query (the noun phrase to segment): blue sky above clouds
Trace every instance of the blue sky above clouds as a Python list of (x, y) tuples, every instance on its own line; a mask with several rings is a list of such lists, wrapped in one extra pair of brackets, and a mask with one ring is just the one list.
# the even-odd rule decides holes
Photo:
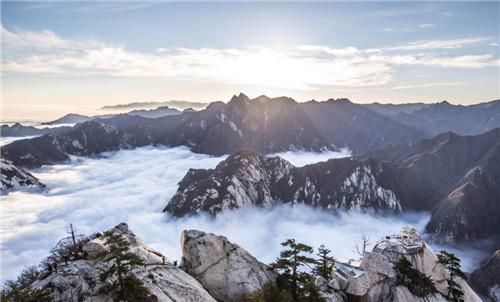
[(45, 110), (62, 107), (88, 109), (108, 104), (150, 100), (186, 99), (203, 101), (226, 100), (233, 94), (242, 91), (250, 95), (288, 95), (300, 101), (333, 97), (347, 97), (358, 102), (405, 102), (414, 101), (435, 102), (445, 99), (457, 103), (471, 103), (499, 98), (500, 65), (499, 60), (500, 2), (277, 2), (273, 3), (253, 2), (181, 2), (116, 2), (2, 2), (2, 64), (5, 114), (13, 116), (30, 108)]

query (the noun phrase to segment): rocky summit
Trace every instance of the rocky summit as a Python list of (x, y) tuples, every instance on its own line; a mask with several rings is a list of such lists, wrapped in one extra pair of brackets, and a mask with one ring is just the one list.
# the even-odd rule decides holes
[[(100, 274), (114, 264), (106, 260), (106, 256), (109, 252), (109, 248), (104, 243), (100, 234), (94, 234), (84, 243), (82, 248), (85, 256), (80, 259), (68, 259), (56, 258), (50, 260), (51, 270), (42, 270), (30, 286), (36, 289), (49, 289), (52, 301), (62, 301), (109, 302), (114, 301), (109, 295), (102, 293), (101, 289), (105, 287), (107, 281), (100, 278)], [(205, 290), (201, 284), (188, 274), (170, 262), (160, 253), (149, 247), (129, 229), (127, 225), (123, 223), (110, 230), (112, 233), (122, 235), (130, 245), (129, 250), (143, 261), (143, 265), (133, 269), (132, 273), (150, 291), (150, 301), (158, 301), (215, 302), (216, 300)]]

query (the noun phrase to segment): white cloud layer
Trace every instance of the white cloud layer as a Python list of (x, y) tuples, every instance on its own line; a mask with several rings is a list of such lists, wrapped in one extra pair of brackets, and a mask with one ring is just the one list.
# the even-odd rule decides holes
[(324, 86), (360, 87), (385, 85), (392, 80), (395, 65), (413, 65), (461, 68), (481, 68), (489, 66), (498, 66), (498, 60), (491, 54), (444, 56), (437, 56), (431, 53), (417, 54), (385, 54), (386, 51), (403, 50), (425, 50), (458, 48), (491, 40), (491, 38), (479, 37), (433, 41), (420, 41), (387, 48), (365, 50), (354, 47), (335, 48), (321, 45), (305, 45), (283, 49), (275, 49), (267, 47), (254, 47), (241, 49), (189, 48), (159, 49), (149, 52), (127, 50), (124, 46), (107, 44), (92, 40), (77, 40), (65, 39), (50, 31), (28, 31), (19, 29), (9, 30), (1, 26), (3, 42), (4, 56), (2, 63), (2, 71), (8, 72), (78, 75), (102, 75), (118, 77), (174, 77), (182, 79), (198, 79), (229, 84), (304, 90), (317, 89)]
[[(394, 217), (378, 217), (358, 213), (344, 214), (336, 216), (303, 206), (291, 207), (281, 206), (270, 209), (246, 209), (221, 215), (214, 219), (202, 215), (188, 218), (174, 219), (162, 214), (162, 210), (177, 188), (177, 183), (184, 175), (188, 168), (212, 168), (223, 158), (191, 153), (187, 148), (160, 148), (146, 147), (108, 154), (102, 159), (74, 158), (72, 164), (52, 166), (40, 169), (34, 173), (49, 188), (45, 194), (14, 192), (1, 197), (2, 217), (0, 232), (1, 282), (14, 278), (25, 265), (34, 264), (43, 259), (60, 238), (66, 236), (65, 229), (69, 223), (73, 223), (79, 232), (87, 234), (109, 228), (121, 222), (127, 222), (133, 231), (143, 238), (145, 242), (163, 253), (171, 260), (178, 260), (180, 256), (180, 232), (184, 229), (198, 229), (225, 235), (232, 241), (244, 247), (262, 261), (269, 262), (279, 255), (280, 241), (290, 237), (314, 246), (325, 244), (330, 247), (338, 258), (354, 257), (353, 248), (361, 234), (367, 234), (374, 241), (384, 235), (396, 232), (404, 225), (409, 223), (422, 231), (429, 217), (426, 213), (410, 214)], [(285, 158), (297, 165), (308, 164), (327, 157), (339, 157), (348, 154), (284, 153)], [(468, 269), (480, 259), (475, 249), (458, 251)]]
[(464, 83), (462, 82), (429, 82), (431, 83), (411, 84), (406, 84), (392, 87), (392, 89), (396, 90), (407, 89), (421, 88), (440, 87), (451, 87), (464, 85)]
[[(441, 49), (455, 49), (477, 44), (483, 42), (493, 40), (489, 37), (466, 37), (468, 38), (449, 39), (439, 40), (421, 41), (417, 41), (397, 46), (385, 48), (388, 50), (418, 50)], [(423, 28), (434, 26), (431, 24), (422, 24), (419, 26)]]

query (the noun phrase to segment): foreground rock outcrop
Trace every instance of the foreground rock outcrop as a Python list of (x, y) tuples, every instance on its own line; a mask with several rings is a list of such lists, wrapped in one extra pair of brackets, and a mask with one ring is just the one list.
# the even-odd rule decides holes
[(187, 230), (182, 233), (181, 237), (182, 255), (182, 266), (187, 272), (198, 280), (210, 293), (213, 297), (219, 301), (233, 302), (242, 301), (251, 293), (260, 289), (266, 282), (274, 282), (277, 275), (271, 271), (268, 266), (260, 262), (241, 247), (228, 241), (226, 237), (203, 232), (195, 230)]
[(11, 190), (24, 188), (33, 189), (41, 189), (45, 187), (38, 179), (24, 169), (17, 167), (10, 161), (1, 158), (0, 161), (0, 192), (5, 192)]
[[(107, 248), (101, 238), (94, 235), (84, 244), (83, 249), (87, 255), (86, 259), (70, 260), (66, 263), (63, 259), (56, 259), (51, 265), (57, 264), (57, 268), (49, 271), (43, 271), (32, 285), (33, 288), (52, 288), (51, 295), (53, 301), (60, 301), (111, 302), (112, 298), (105, 294), (101, 294), (100, 290), (107, 282), (100, 279), (99, 274), (113, 264), (104, 260), (102, 254), (107, 252)], [(128, 229), (127, 225), (123, 223), (110, 230), (114, 233), (123, 235), (130, 244), (130, 251), (141, 258), (145, 264), (132, 270), (132, 274), (140, 280), (149, 291), (151, 296), (151, 301), (169, 301), (216, 302), (199, 282), (182, 270), (166, 260), (162, 254), (145, 245), (143, 241)]]
[[(56, 246), (51, 257), (42, 262), (43, 271), (39, 272), (23, 274), (24, 283), (22, 289), (30, 278), (28, 286), (34, 290), (42, 289), (49, 292), (49, 297), (39, 301), (98, 302), (112, 302), (114, 298), (104, 289), (115, 281), (117, 276), (103, 277), (102, 273), (113, 267), (117, 263), (106, 256), (115, 252), (108, 241), (114, 234), (127, 242), (127, 251), (142, 261), (124, 274), (130, 274), (140, 282), (148, 291), (147, 297), (130, 301), (159, 302), (183, 301), (188, 302), (228, 302), (247, 301), (251, 293), (261, 289), (266, 284), (276, 282), (278, 275), (239, 246), (228, 241), (226, 237), (195, 230), (184, 230), (181, 235), (182, 259), (180, 267), (171, 263), (160, 253), (149, 247), (122, 223), (104, 234), (97, 233), (80, 241), (77, 245), (80, 252), (77, 256), (58, 252), (60, 247)], [(366, 252), (360, 261), (348, 262), (335, 261), (335, 265), (329, 278), (317, 276), (314, 283), (319, 290), (319, 294), (328, 302), (346, 302), (351, 301), (374, 302), (380, 301), (413, 302), (447, 302), (449, 272), (438, 260), (431, 248), (410, 228), (405, 228), (400, 235), (387, 236), (376, 244), (371, 252)], [(395, 265), (403, 257), (408, 259), (417, 271), (431, 278), (436, 290), (419, 297), (410, 289), (410, 285), (400, 283)], [(464, 293), (463, 302), (477, 302), (482, 301), (463, 279), (454, 278)], [(487, 282), (495, 282), (496, 272), (496, 259), (492, 270), (485, 268), (482, 272)], [(2, 298), (7, 302), (20, 301), (11, 297), (2, 294)]]
[[(330, 282), (322, 285), (321, 290), (327, 293), (343, 293), (351, 299), (367, 302), (384, 301), (447, 301), (449, 273), (445, 267), (439, 263), (436, 255), (423, 239), (418, 236), (413, 229), (405, 227), (399, 235), (388, 236), (376, 243), (372, 251), (364, 254), (359, 265), (339, 262), (335, 265)], [(401, 257), (407, 258), (415, 269), (427, 276), (433, 281), (436, 291), (423, 297), (413, 294), (408, 287), (402, 285), (397, 282), (397, 272), (394, 267)], [(478, 296), (463, 279), (457, 277), (453, 280), (458, 283), (464, 294), (463, 301), (482, 301)]]

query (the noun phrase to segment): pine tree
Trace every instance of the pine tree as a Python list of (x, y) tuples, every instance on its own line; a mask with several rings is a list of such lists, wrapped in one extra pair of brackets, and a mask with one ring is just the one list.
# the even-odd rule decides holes
[(104, 254), (105, 259), (113, 264), (100, 274), (100, 278), (102, 282), (115, 277), (117, 279), (102, 289), (103, 292), (114, 293), (117, 301), (142, 301), (148, 297), (149, 293), (148, 289), (143, 286), (140, 280), (139, 280), (130, 274), (131, 269), (139, 265), (143, 265), (144, 263), (140, 257), (129, 251), (130, 244), (124, 236), (118, 233), (114, 233), (110, 231), (104, 233), (103, 238), (105, 243), (110, 250)]
[(396, 272), (396, 281), (398, 285), (402, 285), (407, 287), (410, 292), (415, 295), (420, 297), (424, 297), (432, 293), (436, 292), (436, 289), (432, 279), (413, 267), (412, 263), (405, 257), (401, 257), (394, 267)]
[(301, 270), (305, 266), (309, 267), (317, 262), (315, 260), (307, 255), (313, 253), (313, 248), (307, 245), (301, 243), (297, 243), (294, 239), (289, 239), (280, 244), (287, 249), (281, 251), (280, 256), (270, 267), (281, 274), (281, 279), (288, 283), (292, 297), (294, 302), (299, 302), (304, 292), (304, 288), (311, 279), (309, 274)]
[(314, 270), (314, 273), (328, 280), (331, 278), (331, 273), (335, 264), (335, 260), (331, 255), (330, 257), (331, 250), (330, 250), (323, 245), (321, 245), (318, 249), (317, 255), (319, 258), (316, 263)]
[(447, 281), (448, 285), (448, 292), (447, 299), (451, 301), (459, 302), (464, 301), (463, 297), (464, 293), (460, 285), (456, 281), (456, 277), (467, 279), (464, 273), (461, 269), (460, 259), (452, 253), (443, 250), (437, 255), (438, 258), (438, 262), (444, 265), (450, 273), (450, 277)]
[(254, 292), (250, 295), (248, 300), (252, 302), (293, 302), (292, 297), (290, 293), (286, 289), (282, 289), (274, 282), (271, 281), (264, 284), (262, 288)]
[(30, 285), (37, 279), (39, 272), (35, 266), (31, 266), (24, 269), (15, 281), (7, 281), (4, 285), (0, 295), (0, 301), (11, 302), (47, 302), (52, 301), (51, 293), (49, 288), (34, 288)]

